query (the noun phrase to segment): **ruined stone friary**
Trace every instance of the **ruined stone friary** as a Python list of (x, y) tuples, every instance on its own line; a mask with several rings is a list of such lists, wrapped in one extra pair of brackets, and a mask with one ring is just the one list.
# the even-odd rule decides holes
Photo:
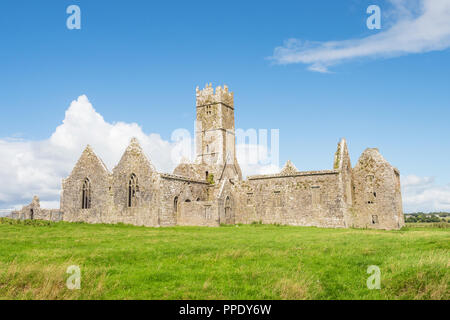
[(402, 206), (399, 171), (388, 163), (376, 148), (365, 149), (356, 165), (352, 168), (346, 142), (343, 138), (338, 144), (331, 169), (318, 171), (299, 171), (289, 160), (278, 174), (248, 176), (244, 181), (236, 158), (235, 147), (234, 95), (226, 86), (213, 89), (210, 83), (202, 90), (196, 89), (196, 158), (193, 163), (180, 163), (171, 174), (157, 172), (149, 159), (144, 153), (136, 139), (132, 139), (118, 164), (111, 172), (88, 145), (70, 174), (62, 183), (60, 210), (48, 210), (40, 208), (39, 200), (36, 196), (31, 204), (12, 214), (14, 218), (31, 219), (62, 220), (72, 222), (105, 223), (122, 223), (147, 226), (217, 226), (221, 224), (254, 223), (278, 224), (337, 228), (356, 227), (361, 228), (398, 229), (404, 225)]

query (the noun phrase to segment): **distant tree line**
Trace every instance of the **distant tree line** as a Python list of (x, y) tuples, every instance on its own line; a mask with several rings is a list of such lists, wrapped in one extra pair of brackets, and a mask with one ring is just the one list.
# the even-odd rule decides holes
[(408, 213), (404, 215), (405, 217), (405, 222), (410, 223), (424, 223), (445, 222), (449, 222), (449, 219), (446, 217), (450, 217), (450, 213), (446, 212), (432, 212), (426, 213), (422, 212), (418, 212), (416, 213)]

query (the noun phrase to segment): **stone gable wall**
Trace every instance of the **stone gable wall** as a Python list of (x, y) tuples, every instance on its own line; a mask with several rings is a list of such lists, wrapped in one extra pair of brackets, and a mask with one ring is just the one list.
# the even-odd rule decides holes
[[(91, 223), (104, 223), (109, 222), (108, 217), (114, 216), (112, 185), (112, 176), (101, 161), (88, 146), (80, 158), (69, 177), (63, 181), (63, 191), (61, 201), (61, 208), (64, 213), (64, 221), (75, 222), (81, 221)], [(87, 209), (82, 209), (82, 194), (83, 184), (86, 178), (89, 179), (91, 190), (91, 207)]]
[(362, 228), (391, 229), (399, 229), (405, 225), (402, 205), (400, 183), (400, 176), (398, 170), (390, 165), (381, 155), (377, 149), (367, 149), (361, 156), (357, 164), (353, 170), (353, 178), (355, 199), (352, 210), (352, 226)]
[[(112, 187), (114, 215), (107, 219), (112, 222), (121, 222), (131, 224), (150, 226), (159, 226), (159, 182), (160, 176), (154, 169), (149, 160), (145, 155), (136, 140), (133, 140), (122, 157), (119, 163), (113, 170), (112, 178), (113, 182)], [(129, 192), (130, 182), (133, 176), (136, 182), (136, 188), (134, 197), (131, 197), (131, 207), (130, 205)]]

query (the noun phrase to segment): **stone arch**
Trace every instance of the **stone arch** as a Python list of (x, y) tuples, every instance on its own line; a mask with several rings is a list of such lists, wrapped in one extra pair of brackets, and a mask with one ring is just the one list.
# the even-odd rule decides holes
[(82, 190), (82, 209), (90, 209), (91, 207), (91, 184), (89, 178), (86, 177), (83, 183)]

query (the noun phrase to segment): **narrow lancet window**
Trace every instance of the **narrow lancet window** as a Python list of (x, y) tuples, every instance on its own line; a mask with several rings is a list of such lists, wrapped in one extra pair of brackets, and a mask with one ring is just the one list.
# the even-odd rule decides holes
[(173, 210), (174, 208), (174, 213), (177, 213), (178, 211), (178, 197), (175, 197), (174, 200), (174, 206)]
[(137, 195), (139, 191), (139, 187), (137, 178), (135, 174), (132, 174), (129, 181), (128, 188), (128, 207), (133, 207), (137, 206)]
[(87, 177), (84, 181), (82, 189), (82, 209), (87, 209), (91, 208), (91, 186), (90, 181)]

